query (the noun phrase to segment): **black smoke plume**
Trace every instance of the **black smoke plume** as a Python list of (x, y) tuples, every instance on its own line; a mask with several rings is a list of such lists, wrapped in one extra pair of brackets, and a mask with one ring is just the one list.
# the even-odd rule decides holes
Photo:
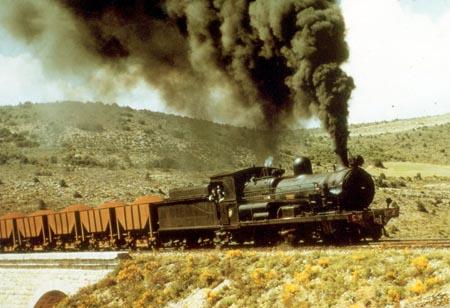
[[(348, 107), (347, 102), (354, 87), (353, 81), (339, 66), (348, 59), (348, 49), (344, 39), (345, 25), (336, 1), (318, 0), (167, 0), (163, 1), (135, 0), (104, 0), (100, 1), (70, 0), (13, 1), (7, 0), (11, 10), (5, 25), (14, 34), (29, 42), (39, 40), (44, 32), (61, 32), (58, 19), (53, 23), (46, 22), (45, 17), (49, 10), (56, 7), (69, 17), (64, 19), (64, 23), (72, 22), (72, 26), (61, 27), (70, 30), (77, 47), (67, 51), (69, 55), (82, 54), (84, 59), (72, 64), (79, 66), (107, 66), (115, 73), (133, 68), (133, 74), (144, 79), (159, 91), (167, 104), (171, 107), (197, 116), (210, 117), (217, 113), (225, 120), (246, 115), (252, 116), (248, 121), (254, 121), (256, 113), (266, 128), (275, 130), (301, 118), (307, 118), (316, 115), (334, 140), (336, 152), (343, 163), (347, 165), (347, 123)], [(72, 39), (70, 35), (61, 35), (61, 39), (65, 41)], [(66, 48), (63, 42), (55, 48)]]

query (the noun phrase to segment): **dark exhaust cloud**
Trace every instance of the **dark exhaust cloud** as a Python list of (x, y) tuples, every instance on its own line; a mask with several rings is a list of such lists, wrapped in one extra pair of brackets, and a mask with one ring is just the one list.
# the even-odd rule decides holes
[[(317, 116), (334, 141), (337, 153), (346, 165), (348, 100), (354, 86), (353, 81), (339, 66), (348, 59), (348, 49), (344, 39), (345, 25), (336, 1), (316, 0), (258, 0), (254, 1), (234, 0), (175, 0), (157, 1), (135, 0), (112, 0), (96, 1), (74, 0), (11, 1), (3, 0), (8, 2), (9, 9), (6, 20), (2, 20), (11, 33), (31, 44), (41, 43), (51, 37), (61, 37), (60, 45), (51, 45), (51, 55), (62, 49), (68, 54), (67, 59), (61, 57), (45, 60), (51, 69), (76, 65), (76, 69), (92, 69), (107, 66), (113, 79), (114, 73), (133, 72), (129, 76), (143, 78), (158, 90), (169, 107), (200, 117), (226, 120), (246, 117), (255, 124), (263, 124), (265, 128), (275, 130), (300, 119)], [(71, 49), (67, 49), (63, 42), (68, 42)], [(55, 18), (66, 14), (67, 18)]]

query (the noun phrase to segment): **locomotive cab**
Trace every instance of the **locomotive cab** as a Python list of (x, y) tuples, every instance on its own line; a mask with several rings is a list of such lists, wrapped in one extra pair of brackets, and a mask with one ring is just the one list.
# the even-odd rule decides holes
[(266, 196), (270, 196), (275, 186), (274, 179), (278, 178), (284, 173), (284, 169), (269, 167), (250, 167), (250, 168), (239, 170), (234, 172), (219, 174), (211, 177), (210, 181), (210, 200), (220, 199), (216, 203), (218, 207), (219, 218), (222, 225), (238, 223), (241, 218), (241, 206), (238, 204), (248, 203), (252, 197), (250, 191), (254, 191), (256, 196), (261, 196), (261, 190), (266, 190)]

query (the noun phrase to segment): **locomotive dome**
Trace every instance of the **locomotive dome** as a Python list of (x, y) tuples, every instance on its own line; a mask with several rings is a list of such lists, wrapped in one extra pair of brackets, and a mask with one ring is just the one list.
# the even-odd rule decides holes
[(295, 159), (293, 163), (293, 171), (295, 176), (301, 175), (304, 174), (312, 174), (312, 167), (310, 159), (308, 157), (300, 156)]

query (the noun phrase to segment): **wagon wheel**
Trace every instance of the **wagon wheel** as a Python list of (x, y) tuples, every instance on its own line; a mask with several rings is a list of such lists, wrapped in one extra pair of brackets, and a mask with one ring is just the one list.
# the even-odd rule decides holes
[(82, 251), (90, 249), (89, 248), (89, 242), (86, 240), (82, 241), (80, 241), (79, 246), (79, 250), (83, 250)]
[(119, 250), (120, 248), (119, 241), (115, 238), (114, 238), (110, 240), (110, 246), (112, 250)]
[(315, 245), (320, 239), (320, 234), (316, 231), (311, 231), (309, 232), (308, 232), (302, 236), (303, 243), (306, 245)]
[(89, 239), (87, 247), (88, 250), (98, 250), (99, 247), (98, 240), (94, 238), (90, 238), (92, 239)]
[(221, 231), (217, 231), (216, 230), (214, 240), (213, 238), (214, 247), (220, 249), (226, 247), (230, 244), (231, 240), (231, 235), (229, 232)]
[(136, 241), (134, 240), (130, 240), (132, 241), (127, 242), (127, 248), (131, 250), (136, 250)]
[(188, 249), (192, 249), (199, 248), (200, 246), (199, 240), (198, 236), (189, 236), (185, 238), (186, 244), (186, 248)]
[(149, 245), (148, 243), (148, 248), (152, 250), (153, 250), (157, 249), (160, 245), (160, 244), (157, 238), (152, 236), (149, 236), (148, 241)]

